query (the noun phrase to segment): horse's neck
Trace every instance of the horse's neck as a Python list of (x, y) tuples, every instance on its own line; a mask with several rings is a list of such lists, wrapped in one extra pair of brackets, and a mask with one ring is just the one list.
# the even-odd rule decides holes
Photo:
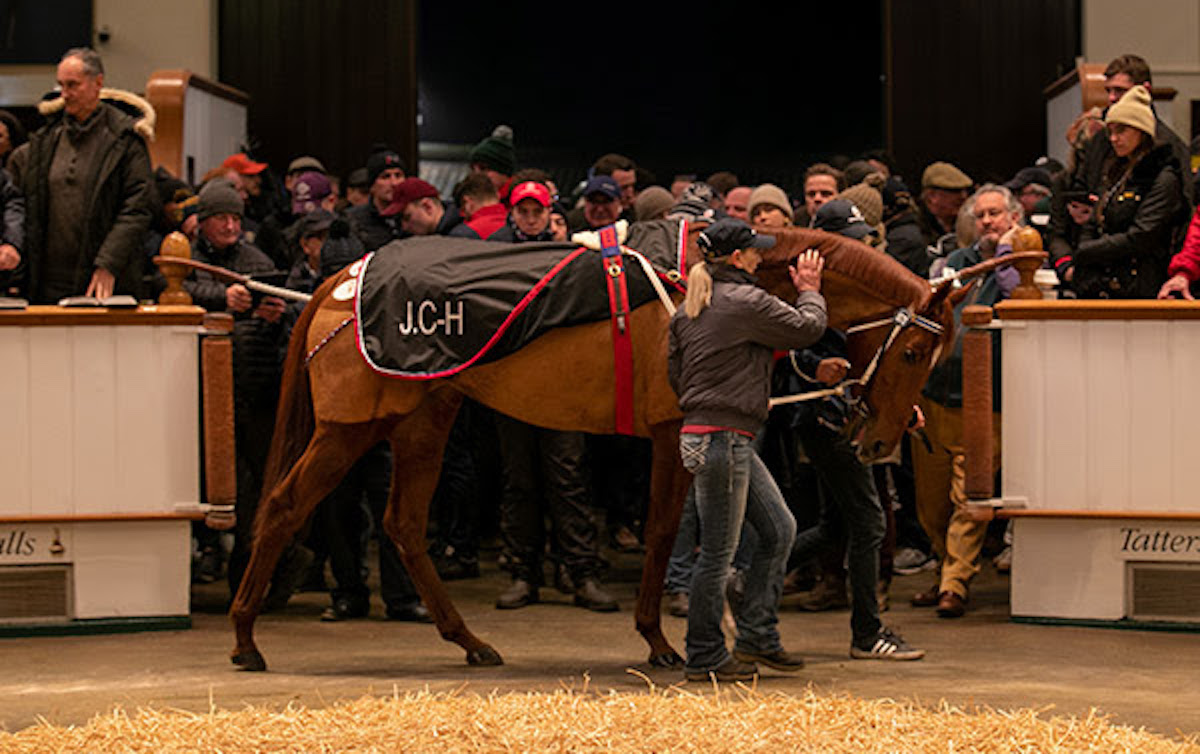
[(843, 330), (854, 324), (859, 324), (889, 315), (902, 305), (881, 298), (870, 289), (864, 282), (853, 279), (836, 272), (825, 272), (822, 282), (822, 294), (826, 297), (829, 320), (829, 326)]

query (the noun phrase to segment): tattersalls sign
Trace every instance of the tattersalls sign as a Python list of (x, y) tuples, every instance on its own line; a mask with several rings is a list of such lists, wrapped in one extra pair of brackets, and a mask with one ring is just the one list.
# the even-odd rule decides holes
[(1117, 557), (1123, 560), (1161, 561), (1200, 561), (1200, 527), (1185, 527), (1169, 525), (1153, 525), (1145, 526), (1130, 525), (1120, 527), (1117, 531), (1116, 541)]
[(17, 524), (13, 525), (0, 525), (0, 565), (42, 564), (47, 563), (62, 563), (71, 561), (70, 534), (69, 528), (52, 525)]

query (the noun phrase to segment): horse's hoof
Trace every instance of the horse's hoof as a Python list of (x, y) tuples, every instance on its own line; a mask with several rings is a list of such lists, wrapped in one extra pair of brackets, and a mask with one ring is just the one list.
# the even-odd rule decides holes
[(489, 646), (485, 646), (477, 650), (466, 653), (469, 666), (499, 666), (504, 664), (503, 659), (496, 650)]
[(258, 650), (252, 650), (248, 652), (236, 653), (231, 656), (231, 662), (240, 667), (240, 669), (246, 671), (261, 672), (267, 670), (265, 660)]
[(684, 665), (684, 660), (673, 650), (669, 650), (660, 654), (650, 656), (649, 661), (650, 665), (657, 668), (677, 669)]

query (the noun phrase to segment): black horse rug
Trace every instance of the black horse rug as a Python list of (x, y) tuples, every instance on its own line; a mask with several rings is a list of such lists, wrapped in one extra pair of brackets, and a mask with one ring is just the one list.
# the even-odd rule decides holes
[[(574, 244), (544, 243), (509, 244), (438, 236), (426, 236), (395, 241), (366, 256), (359, 274), (355, 306), (355, 323), (359, 350), (371, 368), (381, 374), (408, 379), (432, 379), (450, 376), (470, 366), (496, 360), (512, 353), (550, 329), (611, 318), (608, 288), (611, 264), (597, 251)], [(674, 222), (658, 221), (632, 225), (625, 245), (644, 254), (667, 285), (677, 285), (683, 271), (680, 237), (686, 238), (686, 227)], [(622, 261), (630, 309), (658, 298), (640, 265), (627, 254)]]

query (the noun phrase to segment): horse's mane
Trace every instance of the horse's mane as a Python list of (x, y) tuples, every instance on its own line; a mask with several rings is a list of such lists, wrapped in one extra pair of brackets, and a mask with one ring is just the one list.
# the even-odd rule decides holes
[(825, 259), (826, 270), (838, 273), (865, 284), (879, 297), (897, 305), (907, 305), (919, 310), (927, 303), (933, 291), (929, 283), (886, 254), (847, 237), (814, 229), (784, 228), (771, 231), (777, 242), (775, 247), (764, 250), (764, 264), (779, 264), (784, 266), (807, 248), (817, 248)]

